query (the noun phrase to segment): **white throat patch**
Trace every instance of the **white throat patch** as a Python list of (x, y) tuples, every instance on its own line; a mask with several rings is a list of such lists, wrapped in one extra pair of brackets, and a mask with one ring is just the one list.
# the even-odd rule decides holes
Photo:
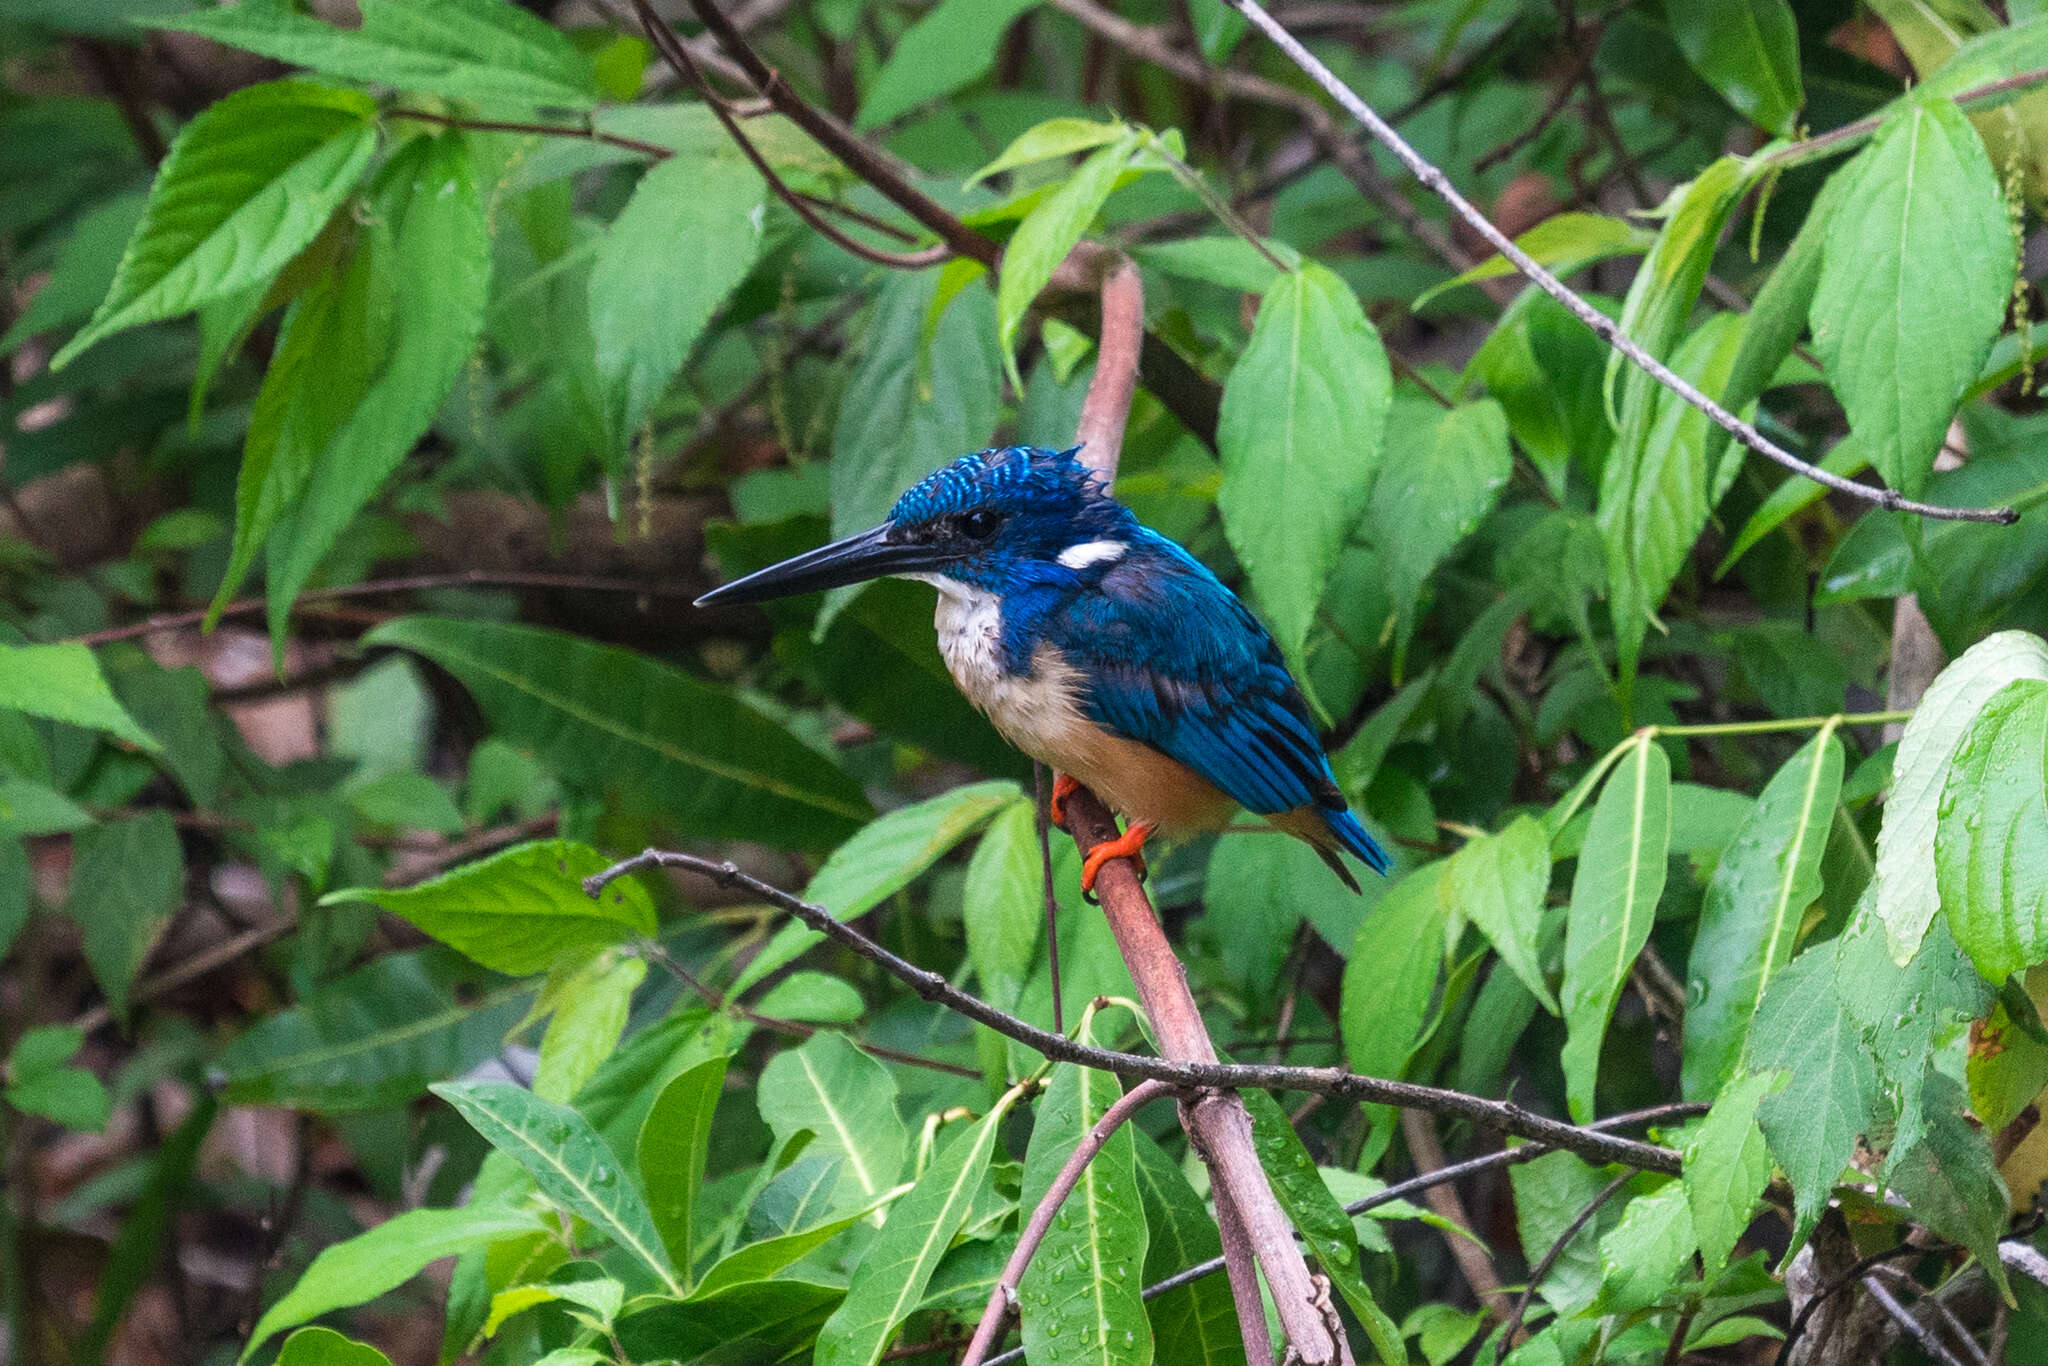
[(1068, 569), (1079, 570), (1095, 564), (1116, 561), (1124, 555), (1128, 548), (1124, 542), (1111, 540), (1097, 540), (1073, 545), (1062, 551), (1057, 557), (1057, 562)]

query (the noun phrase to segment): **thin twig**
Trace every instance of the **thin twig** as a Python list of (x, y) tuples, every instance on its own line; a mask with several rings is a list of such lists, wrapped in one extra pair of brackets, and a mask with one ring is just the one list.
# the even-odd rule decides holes
[[(1471, 1290), (1489, 1315), (1498, 1321), (1507, 1318), (1511, 1305), (1486, 1249), (1453, 1232), (1445, 1236), (1451, 1251)], [(1449, 1166), (1430, 1117), (1422, 1111), (1406, 1110), (1401, 1115), (1401, 1128), (1417, 1168), (1426, 1174)], [(1465, 1231), (1474, 1225), (1451, 1181), (1432, 1182), (1426, 1189), (1426, 1201), (1438, 1215)]]
[(1501, 1343), (1513, 1347), (1537, 1288), (1547, 1276), (1567, 1247), (1593, 1219), (1608, 1200), (1632, 1180), (1635, 1173), (1626, 1172), (1611, 1181), (1582, 1208), (1554, 1241), (1530, 1273), (1527, 1281), (1501, 1334)]
[(657, 144), (601, 131), (591, 126), (576, 126), (464, 118), (408, 107), (394, 107), (385, 112), (387, 117), (427, 123), (461, 130), (512, 133), (583, 140), (615, 147), (657, 160), (665, 160), (674, 154), (673, 149)]
[(1934, 519), (2011, 524), (2019, 513), (2012, 507), (1970, 508), (1947, 507), (1908, 499), (1895, 490), (1857, 483), (1792, 455), (1674, 371), (1621, 330), (1615, 322), (1567, 286), (1520, 247), (1465, 198), (1441, 170), (1425, 158), (1355, 92), (1280, 24), (1255, 0), (1225, 0), (1245, 16), (1379, 141), (1425, 186), (1450, 206), (1454, 213), (1536, 285), (1560, 303), (1624, 357), (1748, 447), (1788, 469), (1828, 487), (1894, 511), (1910, 512)]
[(1927, 1355), (1946, 1366), (1965, 1366), (1917, 1317), (1886, 1290), (1876, 1276), (1867, 1274), (1860, 1280), (1864, 1290)]
[(1083, 1137), (1055, 1177), (1026, 1222), (1011, 1255), (992, 1290), (981, 1319), (959, 1366), (980, 1366), (996, 1342), (1017, 1302), (1017, 1292), (1029, 1263), (1049, 1231), (1056, 1216), (1091, 1161), (1129, 1118), (1146, 1104), (1174, 1093), (1174, 1088), (1157, 1081), (1145, 1081), (1117, 1099)]

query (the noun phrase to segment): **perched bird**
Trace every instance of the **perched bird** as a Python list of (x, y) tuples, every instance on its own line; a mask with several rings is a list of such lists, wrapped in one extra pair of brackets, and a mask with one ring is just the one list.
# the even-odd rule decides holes
[(1240, 806), (1310, 844), (1355, 893), (1360, 885), (1337, 855), (1342, 850), (1384, 874), (1388, 857), (1346, 806), (1303, 698), (1269, 632), (1225, 585), (1177, 543), (1144, 526), (1068, 451), (1016, 446), (962, 456), (903, 493), (882, 525), (745, 576), (697, 599), (704, 604), (756, 602), (890, 576), (918, 579), (939, 590), (935, 620), (942, 657), (960, 689), (1014, 746), (1055, 769), (1054, 815), (1076, 781), (1094, 790), (1131, 822), (1122, 838), (1097, 846), (1084, 860), (1084, 891), (1109, 858), (1136, 856), (1150, 833), (1224, 829)]

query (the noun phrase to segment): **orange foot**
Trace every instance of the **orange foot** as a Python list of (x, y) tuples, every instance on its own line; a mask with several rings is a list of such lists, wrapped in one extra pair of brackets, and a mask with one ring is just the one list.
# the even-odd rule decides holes
[(1054, 825), (1065, 828), (1067, 823), (1064, 808), (1064, 801), (1081, 786), (1078, 781), (1066, 774), (1056, 772), (1049, 803), (1049, 818)]
[(1136, 863), (1139, 876), (1145, 877), (1145, 868), (1141, 853), (1142, 847), (1154, 830), (1153, 822), (1136, 821), (1119, 837), (1096, 846), (1085, 857), (1081, 875), (1081, 886), (1084, 893), (1092, 893), (1101, 866), (1111, 859), (1130, 858)]

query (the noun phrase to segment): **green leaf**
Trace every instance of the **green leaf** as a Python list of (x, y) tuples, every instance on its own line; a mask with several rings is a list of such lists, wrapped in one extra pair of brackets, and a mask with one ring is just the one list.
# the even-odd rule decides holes
[(1672, 1289), (1697, 1247), (1691, 1214), (1683, 1184), (1673, 1180), (1650, 1194), (1630, 1199), (1618, 1223), (1600, 1240), (1601, 1286), (1593, 1311), (1624, 1313), (1649, 1307)]
[(1406, 1360), (1398, 1329), (1378, 1305), (1362, 1275), (1362, 1259), (1354, 1225), (1325, 1182), (1323, 1176), (1276, 1100), (1262, 1089), (1240, 1093), (1252, 1120), (1254, 1146), (1277, 1199), (1322, 1269), (1358, 1317), (1383, 1362), (1400, 1363)]
[(107, 1088), (92, 1072), (76, 1068), (53, 1068), (7, 1085), (4, 1092), (5, 1100), (17, 1110), (42, 1116), (63, 1127), (77, 1132), (98, 1133), (104, 1130), (111, 1116), (112, 1102)]
[(1770, 133), (1791, 137), (1804, 96), (1799, 67), (1797, 22), (1786, 0), (1665, 0), (1665, 11), (1674, 39), (1689, 64), (1721, 94), (1736, 111)]
[(1557, 1014), (1559, 1006), (1547, 983), (1538, 958), (1537, 942), (1551, 871), (1549, 840), (1542, 822), (1524, 814), (1499, 833), (1471, 839), (1449, 860), (1442, 890), (1455, 909), (1469, 916), (1487, 937), (1505, 963), (1549, 1011)]
[(1203, 897), (1204, 921), (1219, 950), (1221, 967), (1257, 1009), (1275, 1006), (1286, 989), (1283, 968), (1303, 920), (1334, 944), (1349, 945), (1370, 902), (1356, 895), (1330, 874), (1313, 848), (1304, 842), (1246, 828), (1219, 841), (1210, 859)]
[(840, 1203), (870, 1204), (898, 1183), (908, 1148), (908, 1134), (896, 1106), (897, 1085), (883, 1065), (858, 1049), (840, 1033), (821, 1030), (799, 1047), (776, 1054), (761, 1072), (756, 1098), (760, 1113), (780, 1143), (802, 1129), (815, 1134), (805, 1156), (841, 1156), (844, 1161), (837, 1190)]
[(718, 309), (752, 269), (761, 251), (765, 182), (751, 164), (676, 156), (649, 168), (599, 244), (589, 278), (590, 326), (613, 439), (622, 452), (636, 437)]
[(903, 33), (869, 86), (855, 122), (860, 129), (877, 128), (926, 103), (969, 86), (992, 70), (1004, 33), (1016, 19), (1034, 7), (1039, 0), (943, 0)]
[(771, 1279), (862, 1220), (875, 1207), (846, 1213), (837, 1218), (791, 1233), (765, 1238), (741, 1247), (711, 1266), (691, 1296), (700, 1301), (712, 1299), (736, 1286)]
[(361, 94), (291, 80), (249, 87), (226, 96), (193, 118), (180, 133), (158, 171), (142, 222), (131, 239), (105, 299), (88, 322), (51, 362), (59, 369), (91, 344), (115, 332), (191, 311), (203, 304), (266, 281), (316, 237), (360, 177), (376, 147), (373, 101)]
[(1784, 1078), (1778, 1075), (1743, 1073), (1731, 1078), (1715, 1098), (1711, 1109), (1684, 1148), (1683, 1186), (1708, 1278), (1717, 1274), (1749, 1225), (1771, 1174), (1770, 1156), (1756, 1116), (1764, 1095), (1778, 1088)]
[(1930, 1064), (1922, 1088), (1924, 1103), (1903, 1117), (1884, 1171), (1885, 1182), (1908, 1203), (1916, 1219), (1938, 1235), (1969, 1249), (2004, 1296), (2011, 1295), (1997, 1245), (2006, 1228), (2013, 1201), (1992, 1153), (1989, 1133), (1971, 1119), (1963, 1086)]
[(584, 895), (581, 880), (610, 866), (613, 860), (586, 845), (563, 839), (520, 844), (407, 889), (355, 888), (332, 892), (320, 904), (370, 903), (405, 920), (489, 968), (516, 976), (545, 971), (565, 956), (609, 947), (655, 934), (657, 918), (645, 888), (628, 878), (615, 881), (597, 899)]
[[(1614, 1175), (1590, 1166), (1571, 1154), (1558, 1151), (1516, 1166), (1510, 1172), (1518, 1234), (1524, 1255), (1532, 1265), (1544, 1258)], [(1544, 1300), (1561, 1316), (1569, 1316), (1593, 1302), (1601, 1283), (1600, 1241), (1604, 1232), (1614, 1227), (1622, 1215), (1617, 1201), (1610, 1199), (1566, 1241), (1537, 1288)]]
[[(1578, 319), (1547, 295), (1531, 288), (1516, 298), (1477, 350), (1466, 370), (1466, 385), (1478, 382), (1502, 406), (1514, 435), (1542, 475), (1553, 496), (1563, 499), (1573, 466), (1595, 473), (1601, 468), (1615, 437), (1600, 396), (1609, 348)], [(1605, 590), (1605, 563), (1600, 565), (1599, 588)]]
[(173, 776), (198, 809), (214, 809), (219, 803), (221, 780), (228, 763), (217, 716), (211, 705), (211, 687), (198, 668), (163, 669), (138, 650), (108, 655), (108, 679), (118, 699), (142, 728), (162, 743), (161, 765)]
[(1574, 877), (1565, 939), (1562, 1000), (1568, 1035), (1561, 1057), (1573, 1120), (1582, 1124), (1592, 1120), (1600, 1050), (1617, 999), (1649, 937), (1666, 878), (1671, 828), (1670, 762), (1659, 744), (1643, 738), (1614, 768), (1596, 805)]
[[(1153, 1140), (1141, 1131), (1134, 1133), (1135, 1171), (1149, 1239), (1142, 1276), (1148, 1285), (1221, 1254), (1221, 1242), (1214, 1219), (1176, 1165)], [(1211, 1275), (1170, 1291), (1147, 1302), (1156, 1360), (1180, 1366), (1244, 1366), (1246, 1360), (1235, 1308), (1227, 1282)]]
[(691, 1287), (692, 1250), (695, 1246), (694, 1209), (697, 1192), (703, 1184), (713, 1118), (730, 1060), (721, 1056), (706, 1060), (673, 1079), (662, 1090), (641, 1126), (637, 1150), (638, 1169), (647, 1188), (652, 1219), (673, 1264), (679, 1269), (685, 1291)]
[(542, 1225), (532, 1212), (506, 1207), (470, 1207), (453, 1209), (422, 1209), (405, 1212), (356, 1236), (321, 1250), (289, 1292), (261, 1316), (238, 1360), (246, 1362), (266, 1340), (278, 1332), (338, 1309), (368, 1302), (406, 1282), (432, 1262), (506, 1239), (541, 1231)]
[(1855, 907), (1848, 926), (1836, 940), (1837, 978), (1844, 1011), (1855, 1025), (1880, 1074), (1883, 1099), (1894, 1115), (1910, 1121), (1921, 1107), (1923, 1083), (1931, 1064), (1950, 1065), (1943, 1051), (1964, 1032), (1962, 1027), (1983, 1017), (1997, 999), (1990, 985), (1977, 973), (1944, 924), (1933, 925), (1911, 962), (1902, 967), (1888, 957), (1882, 928), (1866, 895)]
[(1811, 318), (1815, 348), (1860, 440), (1885, 483), (1909, 496), (1918, 496), (1965, 387), (1977, 377), (2003, 320), (2015, 273), (2014, 242), (1997, 173), (1973, 127), (1947, 99), (1919, 98), (1887, 123), (1870, 146), (1841, 173), (1855, 178), (1830, 226)]
[(375, 1347), (354, 1341), (331, 1329), (308, 1326), (295, 1332), (287, 1339), (276, 1360), (276, 1366), (390, 1366), (389, 1359)]
[(386, 623), (365, 635), (363, 644), (408, 648), (444, 667), (469, 689), (501, 737), (526, 745), (563, 778), (600, 790), (621, 792), (641, 809), (658, 809), (695, 838), (752, 838), (780, 847), (817, 848), (849, 836), (869, 812), (857, 782), (771, 720), (729, 694), (630, 651), (532, 627), (414, 616)]
[(1761, 1101), (1758, 1118), (1771, 1150), (1793, 1186), (1798, 1224), (1794, 1241), (1802, 1243), (1869, 1122), (1879, 1092), (1876, 1068), (1838, 991), (1834, 945), (1824, 943), (1796, 957), (1772, 979), (1749, 1030), (1744, 1065), (1750, 1072), (1789, 1072), (1792, 1084)]
[(605, 953), (594, 956), (571, 971), (555, 970), (545, 985), (531, 1013), (552, 1012), (540, 1046), (532, 1083), (535, 1094), (546, 1100), (569, 1103), (616, 1050), (627, 1025), (633, 996), (647, 975), (646, 959)]
[(1828, 725), (1791, 757), (1766, 786), (1719, 861), (1705, 900), (1688, 967), (1690, 981), (1683, 1056), (1683, 1088), (1690, 1098), (1713, 1096), (1733, 1073), (1753, 1017), (1774, 973), (1789, 960), (1806, 910), (1821, 892), (1821, 861), (1838, 800), (1844, 759), (1840, 743)]
[(1499, 403), (1485, 400), (1453, 408), (1434, 423), (1433, 435), (1392, 459), (1373, 484), (1364, 525), (1377, 551), (1397, 613), (1394, 676), (1401, 678), (1409, 639), (1425, 605), (1422, 595), (1430, 575), (1492, 510), (1512, 471), (1507, 421)]
[(1225, 383), (1218, 434), (1224, 474), (1218, 500), (1229, 542), (1242, 562), (1283, 651), (1298, 661), (1317, 607), (1345, 543), (1364, 512), (1381, 453), (1386, 414), (1392, 398), (1391, 372), (1379, 336), (1346, 283), (1326, 269), (1312, 264), (1276, 280), (1264, 295), (1249, 343)]
[(31, 645), (0, 645), (0, 708), (10, 708), (44, 718), (100, 731), (155, 754), (160, 748), (156, 740), (143, 730), (112, 694), (96, 659), (87, 646), (71, 643)]
[[(1131, 1126), (1121, 1126), (1088, 1164), (1027, 1268), (1018, 1289), (1023, 1343), (1032, 1362), (1053, 1366), (1142, 1366), (1154, 1360), (1152, 1335), (1135, 1269), (1144, 1266), (1149, 1237), (1137, 1181)], [(1123, 1092), (1119, 1080), (1107, 1072), (1060, 1063), (1037, 1107), (1025, 1164), (1019, 1209), (1034, 1210), (1071, 1154)]]
[(521, 1087), (499, 1082), (465, 1081), (434, 1084), (430, 1089), (453, 1106), (495, 1148), (508, 1154), (531, 1174), (541, 1191), (563, 1208), (589, 1222), (655, 1276), (673, 1295), (683, 1293), (641, 1192), (616, 1155), (579, 1111), (543, 1100)]
[[(1140, 134), (1128, 129), (1116, 140), (1091, 154), (1022, 220), (1005, 249), (997, 293), (998, 337), (1005, 354), (1012, 352), (1025, 315), (1056, 270), (1095, 219), (1139, 146)], [(950, 0), (953, 5), (986, 3), (990, 0)]]
[[(1560, 277), (1566, 277), (1599, 261), (1647, 252), (1656, 240), (1655, 234), (1623, 218), (1581, 211), (1569, 211), (1551, 215), (1515, 237), (1516, 246)], [(1431, 300), (1456, 287), (1517, 274), (1519, 267), (1497, 254), (1449, 279), (1438, 283), (1416, 297), (1410, 308), (1419, 314)]]
[[(269, 623), (274, 643), (283, 641), (292, 602), (339, 539), (419, 441), (474, 353), (483, 323), (492, 257), (489, 230), (467, 140), (453, 134), (408, 143), (380, 175), (373, 206), (391, 230), (390, 266), (397, 280), (385, 343), (362, 395), (318, 451), (297, 503), (282, 509), (271, 530), (267, 588)], [(312, 382), (334, 383), (333, 367), (320, 367)]]
[(219, 1058), (228, 1103), (289, 1106), (324, 1115), (405, 1105), (432, 1081), (462, 1073), (499, 1052), (505, 1035), (520, 1020), (531, 984), (477, 981), (477, 973), (453, 954), (439, 948), (387, 955), (314, 991), (295, 1006), (264, 1019), (233, 1042)]
[(62, 247), (47, 281), (42, 285), (0, 339), (0, 354), (8, 353), (33, 336), (86, 320), (107, 292), (127, 243), (141, 219), (146, 205), (145, 195), (138, 192), (113, 197), (92, 207), (79, 220)]
[(1013, 1008), (1032, 970), (1044, 924), (1042, 878), (1033, 803), (1020, 797), (1001, 808), (989, 822), (968, 865), (962, 913), (968, 956), (985, 999), (1005, 1010)]
[(1885, 925), (1893, 959), (1902, 964), (1912, 958), (1939, 904), (1936, 852), (1938, 810), (1954, 755), (1977, 715), (1991, 697), (2016, 679), (2048, 679), (2048, 644), (2027, 632), (2004, 631), (1979, 642), (1943, 670), (1928, 688), (1900, 740), (1877, 843), (1876, 910)]
[(50, 788), (35, 782), (10, 776), (0, 778), (0, 838), (9, 839), (82, 830), (94, 823), (91, 815), (69, 799)]
[(821, 972), (796, 972), (780, 981), (754, 1003), (756, 1012), (778, 1019), (815, 1023), (852, 1023), (866, 1015), (866, 1004), (858, 989), (844, 979)]
[(343, 30), (278, 5), (243, 5), (156, 21), (154, 26), (199, 34), (222, 43), (333, 76), (463, 101), (585, 109), (597, 103), (597, 87), (589, 62), (561, 32), (503, 0), (361, 0), (361, 27)]
[(185, 872), (183, 853), (175, 824), (169, 811), (157, 808), (135, 817), (96, 826), (75, 835), (71, 889), (65, 912), (83, 930), (85, 955), (116, 1019), (127, 1017), (130, 986), (158, 938), (183, 903)]
[(1354, 1071), (1368, 1075), (1398, 1079), (1418, 1045), (1445, 955), (1445, 930), (1450, 912), (1446, 861), (1427, 865), (1395, 883), (1372, 913), (1363, 918), (1349, 953), (1342, 987), (1341, 1022), (1347, 1056)]
[(897, 1326), (921, 1301), (932, 1274), (979, 1197), (1004, 1117), (1021, 1092), (1013, 1088), (970, 1130), (952, 1138), (907, 1194), (892, 1208), (888, 1219), (855, 1268), (843, 1302), (819, 1331), (816, 1346), (816, 1366), (876, 1366)]
[[(997, 780), (960, 787), (876, 818), (835, 850), (805, 889), (804, 899), (821, 905), (843, 920), (857, 918), (907, 886), (1006, 805), (1019, 799), (1017, 784)], [(793, 920), (737, 977), (731, 991), (741, 994), (824, 939), (821, 933)]]
[[(1164, 242), (1133, 244), (1131, 254), (1142, 266), (1170, 275), (1248, 293), (1263, 294), (1284, 272), (1252, 243), (1239, 236), (1211, 236)], [(1276, 240), (1268, 240), (1265, 246), (1283, 261), (1299, 265), (1299, 254)]]
[(2013, 973), (2048, 958), (2048, 752), (2048, 681), (2018, 678), (1990, 697), (1960, 737), (1941, 795), (1934, 850), (1941, 906), (1957, 941), (1989, 982), (2000, 983)]
[[(1737, 561), (1760, 541), (1794, 515), (1827, 496), (1828, 487), (1811, 479), (1793, 476), (1780, 483), (1750, 517), (1715, 570), (1715, 578), (1724, 577)], [(1846, 478), (1859, 474), (1870, 465), (1862, 443), (1852, 436), (1837, 443), (1818, 464), (1823, 469)]]
[(1036, 124), (1014, 138), (1001, 154), (971, 175), (965, 183), (971, 186), (986, 178), (1024, 166), (1092, 150), (1125, 137), (1130, 128), (1120, 121), (1099, 122), (1077, 117), (1055, 117)]

